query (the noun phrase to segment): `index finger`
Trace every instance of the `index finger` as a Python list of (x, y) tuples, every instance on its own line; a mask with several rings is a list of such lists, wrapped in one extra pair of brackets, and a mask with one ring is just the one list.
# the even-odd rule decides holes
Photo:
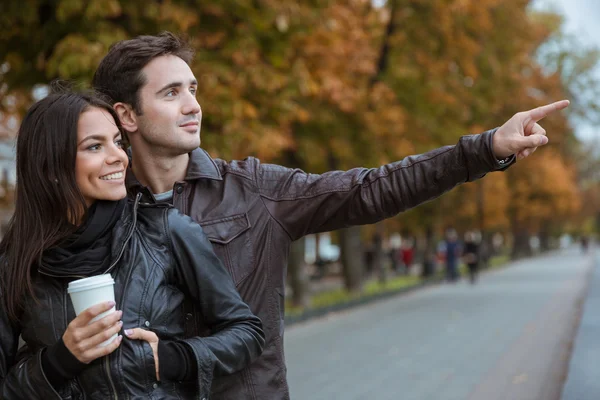
[(570, 104), (570, 100), (562, 100), (550, 104), (538, 107), (529, 111), (528, 112), (529, 116), (532, 120), (536, 122), (553, 113), (557, 111), (561, 110), (565, 108)]
[(82, 326), (88, 325), (91, 320), (104, 312), (108, 311), (115, 306), (115, 301), (109, 301), (107, 302), (103, 302), (95, 305), (86, 309), (78, 315), (76, 319), (80, 321)]

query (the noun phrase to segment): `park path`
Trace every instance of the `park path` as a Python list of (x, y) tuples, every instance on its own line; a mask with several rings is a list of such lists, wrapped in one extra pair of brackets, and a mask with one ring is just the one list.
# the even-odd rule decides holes
[(420, 400), (559, 400), (579, 315), (594, 259), (592, 254), (584, 255), (575, 247), (514, 263), (506, 268), (483, 274), (478, 284), (473, 286), (465, 282), (438, 285), (380, 302), (286, 328), (285, 348), (292, 399), (329, 400), (335, 399)]

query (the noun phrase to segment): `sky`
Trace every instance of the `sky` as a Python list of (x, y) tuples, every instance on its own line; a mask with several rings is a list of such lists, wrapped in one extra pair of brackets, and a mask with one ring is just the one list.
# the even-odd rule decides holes
[(533, 8), (548, 9), (552, 11), (556, 11), (566, 17), (565, 22), (565, 29), (570, 32), (577, 33), (584, 42), (595, 44), (600, 47), (600, 26), (599, 22), (600, 16), (600, 1), (596, 0), (533, 0)]
[[(583, 44), (600, 48), (600, 0), (534, 0), (532, 5), (535, 9), (548, 10), (564, 15), (565, 19), (563, 28), (566, 33), (575, 34), (580, 39)], [(600, 130), (591, 124), (578, 122), (573, 122), (576, 134), (581, 140), (586, 141), (595, 142), (600, 141)], [(596, 74), (600, 81), (600, 64), (596, 69)]]

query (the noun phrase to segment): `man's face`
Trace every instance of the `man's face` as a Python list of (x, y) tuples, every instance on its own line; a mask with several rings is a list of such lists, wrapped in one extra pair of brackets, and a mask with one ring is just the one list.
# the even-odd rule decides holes
[(143, 68), (142, 72), (146, 78), (146, 83), (140, 90), (139, 94), (141, 114), (136, 116), (137, 120), (138, 130), (131, 138), (133, 147), (141, 145), (151, 151), (173, 156), (189, 153), (200, 145), (201, 108), (196, 99), (197, 81), (189, 66), (181, 58), (171, 55), (164, 55), (156, 58)]

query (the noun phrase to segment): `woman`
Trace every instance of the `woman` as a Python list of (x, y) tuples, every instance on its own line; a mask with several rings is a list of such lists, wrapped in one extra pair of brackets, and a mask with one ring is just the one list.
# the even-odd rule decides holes
[[(65, 93), (51, 95), (32, 106), (23, 120), (17, 141), (17, 166), (16, 207), (6, 235), (0, 244), (3, 260), (0, 271), (0, 399), (120, 399), (143, 398), (172, 399), (209, 399), (212, 374), (230, 374), (243, 368), (261, 353), (264, 339), (260, 321), (241, 300), (227, 272), (213, 252), (200, 226), (168, 205), (150, 205), (126, 200), (124, 177), (128, 163), (116, 114), (110, 106), (97, 98), (84, 94)], [(115, 281), (116, 311), (90, 324), (93, 318), (113, 307), (113, 302), (91, 307), (76, 317), (67, 290), (70, 280), (110, 273)], [(200, 306), (212, 336), (184, 339), (184, 316), (182, 304), (188, 296)], [(17, 357), (19, 335), (27, 344), (27, 351)], [(97, 345), (119, 332), (124, 332), (104, 348)]]

